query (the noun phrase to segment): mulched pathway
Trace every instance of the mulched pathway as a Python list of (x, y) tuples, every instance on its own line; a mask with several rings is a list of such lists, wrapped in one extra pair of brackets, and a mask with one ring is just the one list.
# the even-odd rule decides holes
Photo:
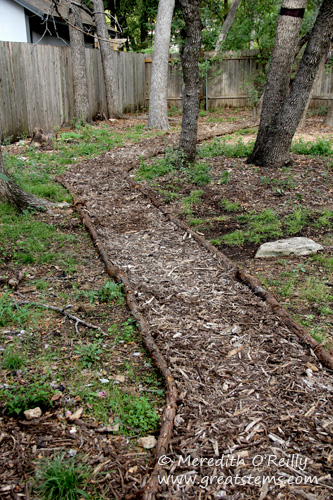
[[(174, 378), (178, 392), (177, 409), (171, 441), (159, 471), (160, 488), (155, 498), (164, 499), (222, 498), (233, 499), (327, 499), (333, 497), (332, 468), (333, 388), (332, 373), (319, 362), (311, 349), (301, 345), (298, 339), (272, 310), (270, 306), (234, 278), (234, 270), (220, 254), (211, 251), (154, 205), (132, 180), (129, 170), (137, 165), (140, 157), (148, 157), (158, 153), (168, 144), (177, 143), (177, 136), (170, 135), (119, 149), (78, 165), (64, 175), (62, 180), (74, 195), (77, 203), (92, 223), (97, 235), (97, 247), (104, 250), (109, 260), (125, 274), (135, 294), (135, 299), (152, 335)], [(137, 485), (133, 485), (133, 498), (139, 497)]]

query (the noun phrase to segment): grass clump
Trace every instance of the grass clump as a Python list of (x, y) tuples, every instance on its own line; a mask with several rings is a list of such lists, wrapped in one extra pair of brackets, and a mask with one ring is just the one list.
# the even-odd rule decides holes
[(64, 452), (51, 458), (45, 458), (40, 461), (37, 467), (35, 482), (35, 490), (42, 500), (76, 500), (83, 497), (88, 498), (88, 494), (84, 491), (87, 481), (91, 474), (86, 464), (79, 463), (74, 458), (66, 459)]
[(225, 139), (216, 138), (212, 141), (209, 141), (204, 143), (198, 150), (198, 155), (200, 158), (207, 157), (215, 157), (219, 156), (234, 157), (239, 158), (249, 156), (253, 150), (254, 142), (250, 140), (248, 143), (244, 143), (240, 137), (236, 143), (232, 144), (226, 143)]
[(241, 208), (241, 205), (237, 202), (232, 202), (226, 199), (222, 199), (220, 202), (221, 207), (222, 205), (223, 210), (229, 213), (237, 211)]
[(17, 370), (23, 367), (26, 361), (24, 356), (23, 356), (18, 352), (17, 351), (14, 346), (9, 346), (11, 347), (7, 347), (3, 353), (2, 364), (3, 368), (7, 370)]
[(182, 199), (182, 203), (184, 207), (184, 213), (190, 215), (191, 215), (192, 211), (192, 207), (200, 202), (203, 196), (204, 192), (203, 190), (192, 190), (189, 196)]
[(177, 157), (177, 152), (172, 147), (166, 150), (164, 157), (156, 160), (153, 163), (149, 164), (142, 160), (135, 176), (136, 180), (152, 180), (156, 178), (161, 177), (167, 174), (176, 170), (175, 164)]
[(32, 312), (29, 305), (19, 306), (11, 297), (12, 293), (10, 291), (6, 291), (0, 298), (0, 327), (7, 327), (10, 325), (18, 325), (22, 327), (26, 324), (31, 320), (36, 323), (36, 318), (42, 314), (36, 311)]

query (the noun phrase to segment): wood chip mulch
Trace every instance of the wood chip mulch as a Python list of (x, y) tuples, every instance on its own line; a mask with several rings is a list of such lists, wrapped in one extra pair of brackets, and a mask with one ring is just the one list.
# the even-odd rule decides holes
[[(327, 499), (333, 497), (332, 469), (333, 391), (332, 371), (321, 364), (311, 348), (304, 346), (269, 305), (234, 277), (234, 270), (220, 254), (211, 251), (154, 205), (132, 180), (128, 171), (137, 165), (141, 156), (151, 157), (173, 139), (158, 138), (114, 151), (76, 166), (62, 177), (62, 181), (73, 193), (81, 213), (94, 227), (97, 246), (126, 279), (135, 296), (138, 311), (144, 319), (151, 335), (175, 382), (178, 395), (173, 431), (166, 453), (160, 457), (160, 465), (155, 468), (157, 488), (147, 492), (146, 477), (142, 486), (144, 498), (173, 499), (276, 499)], [(138, 487), (133, 485), (133, 498), (139, 498)]]

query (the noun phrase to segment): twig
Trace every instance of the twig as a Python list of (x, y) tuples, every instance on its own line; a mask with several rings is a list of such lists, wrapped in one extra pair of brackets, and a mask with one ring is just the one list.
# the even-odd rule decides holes
[(71, 307), (71, 305), (65, 306), (64, 308), (60, 308), (53, 306), (40, 303), (23, 300), (17, 303), (17, 305), (31, 305), (37, 307), (45, 308), (46, 309), (55, 311), (67, 317), (73, 321), (75, 321), (75, 330), (77, 334), (79, 334), (78, 327), (79, 324), (83, 324), (82, 325), (92, 329), (96, 329), (100, 331), (101, 333), (105, 334), (105, 332), (98, 326), (90, 324), (79, 318), (65, 311), (68, 307)]

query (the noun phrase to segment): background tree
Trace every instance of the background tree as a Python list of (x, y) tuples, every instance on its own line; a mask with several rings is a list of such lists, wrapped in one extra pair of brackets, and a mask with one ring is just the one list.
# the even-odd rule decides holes
[(273, 119), (270, 124), (266, 129), (261, 143), (261, 147), (256, 149), (255, 154), (251, 155), (247, 161), (263, 167), (280, 167), (286, 164), (290, 163), (290, 149), (292, 140), (302, 115), (321, 61), (323, 54), (327, 47), (331, 35), (333, 31), (333, 4), (332, 0), (323, 0), (322, 4), (320, 9), (309, 40), (290, 92), (285, 101), (280, 111)]
[[(31, 208), (38, 210), (45, 210), (47, 205), (50, 205), (50, 203), (44, 200), (39, 199), (29, 194), (24, 191), (16, 184), (7, 171), (4, 164), (1, 147), (0, 143), (0, 200), (7, 202), (17, 207), (21, 211)], [(0, 131), (0, 138), (1, 136), (1, 129)]]
[(256, 163), (256, 156), (261, 149), (265, 140), (266, 131), (275, 115), (280, 111), (285, 99), (289, 92), (290, 77), (299, 38), (299, 34), (306, 5), (307, 0), (283, 0), (282, 6), (277, 24), (276, 36), (263, 98), (263, 104), (258, 132), (253, 152), (249, 158), (249, 162)]
[(182, 160), (188, 163), (194, 162), (195, 159), (200, 99), (200, 88), (199, 59), (201, 47), (202, 33), (202, 24), (200, 14), (200, 0), (180, 0), (180, 3), (185, 24), (186, 42), (181, 54), (184, 84), (185, 84), (183, 102), (183, 110), (182, 125), (179, 149), (180, 152), (178, 166)]
[(220, 33), (217, 40), (216, 47), (216, 51), (219, 51), (224, 42), (231, 27), (235, 18), (236, 13), (239, 6), (241, 2), (241, 0), (233, 0), (232, 4), (226, 17), (224, 22)]
[(80, 7), (76, 4), (81, 4), (81, 0), (77, 0), (75, 4), (69, 1), (69, 18), (69, 30), (72, 70), (72, 74), (74, 101), (74, 118), (80, 121), (87, 122), (91, 121), (90, 109), (88, 95), (87, 68), (85, 52), (85, 45), (82, 20)]
[(172, 17), (175, 3), (175, 0), (160, 0), (159, 3), (155, 30), (154, 47), (152, 66), (148, 122), (148, 127), (166, 130), (169, 129), (167, 106), (168, 73), (169, 59), (169, 50), (170, 42)]
[(99, 39), (99, 43), (102, 61), (103, 70), (106, 94), (107, 105), (109, 117), (115, 118), (120, 117), (118, 86), (116, 78), (111, 46), (109, 39), (108, 27), (106, 21), (103, 0), (93, 0), (94, 16), (96, 25), (97, 35)]
[(333, 101), (331, 101), (328, 110), (328, 112), (324, 120), (324, 124), (330, 127), (333, 127)]

